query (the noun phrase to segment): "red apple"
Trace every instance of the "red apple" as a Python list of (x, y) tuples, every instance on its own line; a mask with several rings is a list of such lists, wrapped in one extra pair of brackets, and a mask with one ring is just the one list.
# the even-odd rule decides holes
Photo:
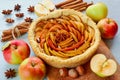
[(102, 38), (109, 39), (114, 38), (118, 30), (118, 26), (115, 20), (114, 20), (110, 18), (103, 18), (105, 19), (101, 19), (97, 24), (98, 27), (101, 33)]
[(43, 80), (44, 77), (46, 72), (46, 68), (45, 65), (41, 59), (37, 57), (30, 57), (26, 59), (20, 64), (18, 71), (20, 78), (20, 80)]
[(13, 64), (20, 64), (25, 58), (29, 57), (30, 53), (30, 49), (28, 45), (25, 41), (21, 40), (12, 40), (8, 42), (2, 47), (2, 50), (4, 58), (8, 63)]

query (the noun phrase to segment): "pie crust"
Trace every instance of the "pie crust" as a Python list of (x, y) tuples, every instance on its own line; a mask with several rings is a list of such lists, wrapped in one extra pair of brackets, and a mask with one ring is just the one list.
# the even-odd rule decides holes
[[(96, 50), (97, 49), (101, 39), (101, 37), (100, 37), (100, 32), (99, 32), (99, 29), (97, 28), (96, 23), (94, 22), (88, 17), (85, 14), (82, 13), (71, 9), (60, 9), (60, 10), (56, 10), (44, 16), (42, 16), (32, 22), (28, 32), (28, 38), (31, 46), (34, 52), (37, 56), (44, 60), (48, 64), (54, 67), (57, 67), (57, 68), (68, 67), (69, 69), (70, 67), (75, 67), (75, 66), (80, 65), (86, 63), (87, 61), (89, 61), (92, 55), (92, 57)], [(83, 42), (82, 45), (80, 45), (79, 47), (77, 47), (74, 50), (77, 50), (80, 46), (84, 45), (87, 42), (88, 39), (85, 39), (86, 37), (87, 36), (87, 38), (89, 38), (87, 35), (91, 34), (90, 35), (92, 35), (91, 40), (89, 41), (89, 46), (83, 50), (81, 50), (82, 51), (82, 53), (79, 53), (77, 55), (74, 55), (72, 54), (73, 56), (68, 56), (66, 57), (67, 53), (65, 53), (66, 51), (62, 51), (62, 53), (63, 55), (62, 56), (64, 57), (61, 57), (61, 53), (60, 56), (59, 55), (57, 56), (54, 52), (53, 54), (55, 54), (55, 55), (52, 55), (51, 54), (49, 55), (47, 54), (47, 52), (44, 50), (46, 48), (40, 46), (39, 42), (36, 41), (36, 36), (37, 36), (36, 29), (39, 26), (36, 24), (41, 23), (43, 21), (43, 22), (46, 21), (49, 22), (53, 20), (59, 20), (59, 19), (62, 19), (64, 22), (65, 18), (62, 18), (67, 16), (68, 17), (74, 16), (72, 18), (70, 18), (68, 20), (70, 22), (70, 20), (74, 22), (77, 24), (77, 23), (82, 23), (82, 24), (85, 24), (83, 25), (83, 29), (82, 30), (85, 30), (80, 32), (80, 33), (84, 35), (84, 40), (82, 40)], [(54, 50), (54, 51), (59, 53), (60, 51), (59, 51), (59, 48), (61, 48), (61, 46), (57, 46), (57, 49), (56, 50), (54, 50), (54, 47), (52, 47), (52, 50)], [(75, 39), (75, 41), (73, 43), (76, 44), (77, 42), (80, 42), (80, 39), (78, 39), (76, 40), (76, 38), (73, 39), (74, 36), (72, 36), (72, 40), (74, 40)], [(56, 38), (57, 39), (57, 42), (63, 41), (62, 40), (64, 41), (64, 38), (63, 39), (61, 39), (61, 37), (58, 39)], [(57, 35), (59, 33), (59, 31), (57, 32), (57, 29), (54, 35)], [(47, 45), (47, 47), (51, 47), (51, 44)], [(63, 50), (67, 50), (68, 52), (70, 51), (68, 49), (63, 49)], [(49, 43), (49, 42), (47, 42), (48, 39), (45, 38), (46, 39), (46, 43)], [(49, 33), (49, 29), (48, 32), (45, 33), (45, 34), (48, 34)], [(71, 19), (74, 17), (75, 21)], [(87, 29), (86, 28), (84, 28), (84, 26), (86, 26), (87, 25)], [(42, 45), (45, 43), (45, 41), (43, 41)], [(70, 26), (71, 24), (74, 25), (74, 23), (72, 24), (72, 22), (70, 23)], [(88, 32), (89, 34), (86, 33), (86, 35), (85, 35), (85, 32)], [(59, 43), (56, 43), (57, 45), (59, 45)], [(72, 34), (69, 34), (70, 37)], [(54, 26), (53, 24), (50, 28), (51, 28), (52, 26)], [(46, 23), (43, 24), (46, 25)], [(63, 46), (63, 48), (66, 48)], [(70, 47), (70, 46), (67, 46), (67, 47)], [(60, 22), (58, 21), (59, 24)], [(69, 44), (72, 43), (70, 42)], [(41, 27), (41, 25), (39, 25)], [(44, 29), (42, 28), (42, 30)], [(65, 33), (67, 33), (66, 31)], [(44, 35), (45, 37), (46, 35)], [(73, 46), (72, 44), (71, 46)], [(65, 56), (63, 56), (65, 54)], [(62, 22), (61, 22), (62, 25)], [(81, 28), (78, 28), (81, 29)], [(89, 28), (90, 28), (90, 31)], [(44, 34), (44, 33), (41, 33)], [(70, 39), (67, 39), (70, 40)], [(77, 30), (75, 29), (75, 30)], [(69, 31), (69, 32), (71, 32)], [(75, 32), (73, 31), (73, 32)], [(82, 33), (82, 32), (84, 32)], [(75, 42), (75, 41), (77, 41)], [(66, 19), (67, 20), (67, 19)], [(69, 24), (69, 23), (68, 24)], [(78, 24), (79, 25), (79, 24)], [(39, 32), (40, 32), (40, 31)], [(64, 34), (64, 33), (63, 33)], [(55, 36), (54, 36), (55, 37)], [(86, 47), (86, 46), (85, 47)], [(73, 51), (73, 50), (72, 50)], [(52, 53), (52, 52), (51, 52)], [(76, 53), (75, 53), (76, 54)]]

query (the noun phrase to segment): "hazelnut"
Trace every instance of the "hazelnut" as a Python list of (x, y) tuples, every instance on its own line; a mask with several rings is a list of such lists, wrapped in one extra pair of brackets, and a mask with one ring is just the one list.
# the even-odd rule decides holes
[(60, 68), (59, 71), (60, 76), (62, 77), (66, 77), (68, 75), (68, 71), (67, 68)]
[(77, 66), (76, 69), (76, 70), (79, 74), (80, 75), (84, 75), (85, 71), (83, 67), (84, 66), (79, 65), (81, 66)]
[(74, 69), (70, 69), (68, 72), (68, 76), (72, 78), (77, 78), (78, 76), (78, 74), (76, 70)]

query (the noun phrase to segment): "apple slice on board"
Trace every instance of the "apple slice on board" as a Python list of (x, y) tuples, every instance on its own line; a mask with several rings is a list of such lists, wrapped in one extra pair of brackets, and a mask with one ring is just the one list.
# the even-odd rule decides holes
[(91, 70), (99, 76), (101, 77), (105, 77), (113, 75), (116, 71), (117, 70), (117, 66), (116, 62), (112, 59), (107, 59), (105, 55), (101, 54), (95, 54), (97, 55), (93, 56), (90, 62), (90, 66)]

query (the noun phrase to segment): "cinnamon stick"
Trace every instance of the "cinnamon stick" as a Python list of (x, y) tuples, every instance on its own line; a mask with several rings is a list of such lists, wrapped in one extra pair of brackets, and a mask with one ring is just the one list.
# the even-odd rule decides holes
[(83, 9), (84, 10), (89, 6), (93, 4), (91, 3), (87, 4), (85, 4), (83, 5), (77, 6), (71, 9), (77, 10), (78, 10), (78, 11)]
[(93, 1), (91, 1), (91, 2), (87, 4), (87, 7), (93, 5)]
[[(11, 29), (5, 30), (2, 32), (2, 37), (1, 35), (2, 39), (1, 40), (2, 42), (14, 39), (14, 37), (18, 37), (19, 36), (18, 33), (20, 34), (21, 35), (25, 34), (28, 30), (30, 23), (26, 22), (23, 22), (23, 23), (16, 25), (14, 29)], [(17, 32), (15, 29), (16, 27), (19, 32)], [(14, 30), (16, 31), (12, 31)]]
[[(68, 0), (63, 2), (62, 2), (56, 5), (58, 8), (67, 9), (72, 9), (80, 11), (83, 11), (87, 9), (87, 7), (93, 4), (93, 2), (89, 3), (85, 2), (82, 1), (84, 0), (77, 0), (71, 1), (73, 0)], [(69, 2), (70, 1), (72, 2)]]
[(74, 4), (81, 3), (83, 1), (81, 0), (77, 0), (73, 1), (73, 2), (62, 5), (61, 7), (66, 7), (72, 5), (76, 5)]
[(7, 35), (11, 34), (12, 30), (13, 29), (7, 29), (9, 30), (4, 30), (2, 33), (3, 35)]
[[(14, 39), (13, 38), (13, 36), (11, 32), (9, 35), (4, 35), (3, 33), (1, 41), (3, 42), (6, 41)], [(20, 29), (19, 31), (21, 35), (25, 34), (28, 30), (29, 29)], [(17, 33), (16, 32), (14, 33), (15, 37), (17, 37)]]
[(1, 41), (4, 42), (4, 41), (8, 41), (13, 39), (13, 36), (11, 35), (6, 36), (2, 37)]
[(19, 29), (22, 28), (23, 29), (24, 28), (28, 29), (30, 24), (30, 22), (25, 22), (21, 23), (15, 26)]
[(61, 8), (68, 9), (74, 9), (76, 7), (83, 6), (87, 6), (87, 2), (81, 2), (83, 3), (78, 3), (74, 5), (67, 6), (65, 7), (61, 6)]
[(56, 4), (55, 6), (58, 8), (61, 6), (72, 2), (76, 0), (66, 0), (66, 1)]
[(87, 10), (86, 9), (86, 7), (83, 7), (76, 10), (81, 11)]
[(79, 11), (83, 11), (87, 9), (87, 7), (93, 4), (93, 2), (83, 5), (78, 6), (73, 8), (75, 10)]
[[(4, 36), (13, 34), (11, 33), (12, 31), (12, 29), (7, 29), (9, 30), (4, 30), (2, 33)], [(21, 30), (25, 31), (29, 29), (27, 28), (17, 28), (21, 31)]]

